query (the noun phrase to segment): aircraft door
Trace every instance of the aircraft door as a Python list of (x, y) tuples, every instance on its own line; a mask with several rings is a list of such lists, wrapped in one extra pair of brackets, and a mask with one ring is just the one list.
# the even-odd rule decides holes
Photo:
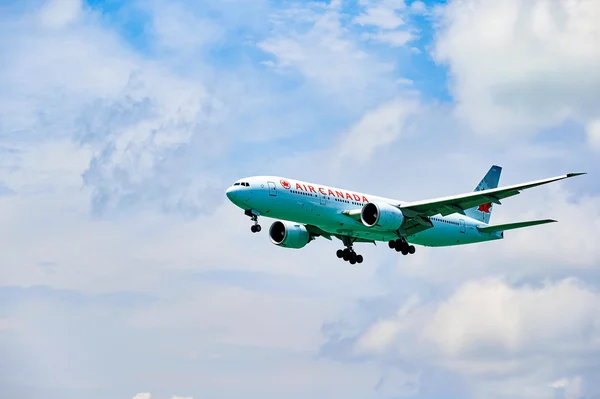
[(459, 220), (460, 232), (460, 233), (464, 233), (466, 232), (465, 221), (461, 219)]
[(327, 196), (322, 194), (320, 196), (320, 205), (326, 205), (326, 202)]
[(276, 187), (274, 182), (269, 182), (271, 181), (267, 182), (269, 190), (269, 195), (272, 196), (277, 196), (277, 192)]

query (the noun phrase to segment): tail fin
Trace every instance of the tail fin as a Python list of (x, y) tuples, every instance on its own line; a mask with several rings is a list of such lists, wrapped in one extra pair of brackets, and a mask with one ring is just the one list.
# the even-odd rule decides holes
[[(493, 165), (474, 190), (475, 192), (484, 190), (497, 188), (499, 181), (502, 167), (495, 165)], [(473, 219), (481, 221), (485, 223), (489, 223), (492, 211), (493, 203), (489, 203), (465, 210), (465, 214)]]

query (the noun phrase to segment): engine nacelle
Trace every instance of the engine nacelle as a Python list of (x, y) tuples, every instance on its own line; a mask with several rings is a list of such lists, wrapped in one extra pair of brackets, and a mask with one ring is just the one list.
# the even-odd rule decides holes
[(361, 221), (366, 226), (375, 228), (379, 230), (393, 231), (400, 228), (404, 221), (404, 216), (401, 210), (393, 206), (386, 203), (377, 203), (369, 202), (364, 205), (361, 211)]
[(270, 240), (274, 244), (282, 247), (299, 249), (305, 246), (311, 239), (310, 233), (307, 230), (304, 225), (286, 221), (276, 221), (270, 226), (269, 233)]

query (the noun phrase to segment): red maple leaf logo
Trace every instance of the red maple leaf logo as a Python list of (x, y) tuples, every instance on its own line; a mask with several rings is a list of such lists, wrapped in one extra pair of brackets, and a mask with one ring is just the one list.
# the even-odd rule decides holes
[(490, 203), (485, 203), (487, 204), (483, 204), (478, 207), (478, 210), (485, 213), (490, 213), (490, 209), (492, 204)]
[(290, 189), (291, 186), (290, 183), (285, 180), (280, 180), (280, 184), (286, 189)]

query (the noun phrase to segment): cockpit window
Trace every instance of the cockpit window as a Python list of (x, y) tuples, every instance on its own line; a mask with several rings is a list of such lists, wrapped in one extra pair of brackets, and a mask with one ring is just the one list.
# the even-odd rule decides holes
[(233, 184), (235, 185), (233, 186), (237, 186), (241, 184), (238, 182)]

